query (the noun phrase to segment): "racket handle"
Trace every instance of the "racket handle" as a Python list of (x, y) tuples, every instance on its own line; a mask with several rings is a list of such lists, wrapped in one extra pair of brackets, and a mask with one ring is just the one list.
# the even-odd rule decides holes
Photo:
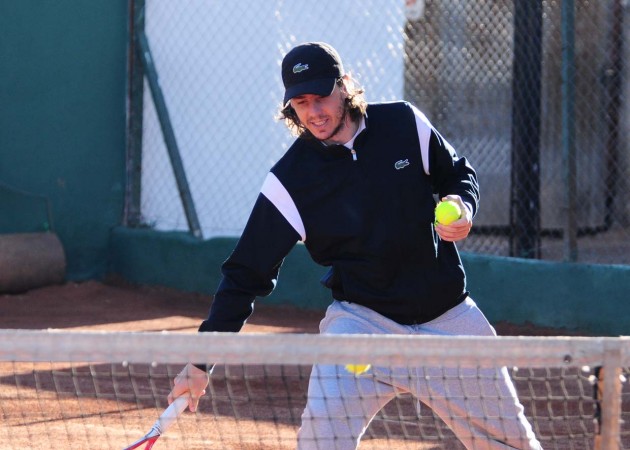
[(157, 430), (159, 434), (163, 433), (173, 424), (186, 408), (188, 405), (188, 396), (180, 396), (175, 399), (164, 411), (153, 425), (153, 428)]

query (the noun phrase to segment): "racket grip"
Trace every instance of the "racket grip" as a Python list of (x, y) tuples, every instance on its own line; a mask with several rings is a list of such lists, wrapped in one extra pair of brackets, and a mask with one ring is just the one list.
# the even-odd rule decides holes
[(163, 433), (173, 424), (186, 408), (188, 405), (188, 396), (180, 396), (175, 399), (164, 411), (153, 425), (153, 428), (157, 430), (159, 434)]

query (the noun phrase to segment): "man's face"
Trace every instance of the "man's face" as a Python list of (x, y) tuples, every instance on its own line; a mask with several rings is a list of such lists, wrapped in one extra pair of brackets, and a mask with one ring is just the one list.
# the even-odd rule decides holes
[(329, 144), (335, 143), (342, 144), (348, 141), (352, 136), (346, 137), (347, 132), (344, 100), (344, 94), (336, 85), (331, 95), (325, 97), (312, 94), (307, 94), (295, 97), (291, 101), (291, 105), (295, 111), (301, 123), (312, 133), (314, 137)]

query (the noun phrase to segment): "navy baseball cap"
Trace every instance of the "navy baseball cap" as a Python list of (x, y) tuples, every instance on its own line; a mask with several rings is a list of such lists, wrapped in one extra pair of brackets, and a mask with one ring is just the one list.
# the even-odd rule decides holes
[(321, 42), (308, 42), (294, 47), (290, 52), (286, 54), (282, 62), (282, 78), (285, 89), (284, 106), (294, 97), (305, 94), (312, 94), (324, 96), (330, 95), (334, 88), (336, 80), (344, 76), (344, 71), (340, 56), (332, 46)]

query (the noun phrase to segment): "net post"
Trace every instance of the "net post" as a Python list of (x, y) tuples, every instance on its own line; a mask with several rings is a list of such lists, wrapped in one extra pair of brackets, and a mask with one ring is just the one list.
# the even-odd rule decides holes
[(608, 342), (605, 349), (603, 365), (601, 370), (603, 371), (602, 384), (603, 382), (601, 405), (601, 433), (598, 439), (596, 435), (595, 449), (620, 450), (621, 401), (622, 384), (621, 379), (621, 369), (622, 363), (620, 342), (615, 341), (613, 342)]

